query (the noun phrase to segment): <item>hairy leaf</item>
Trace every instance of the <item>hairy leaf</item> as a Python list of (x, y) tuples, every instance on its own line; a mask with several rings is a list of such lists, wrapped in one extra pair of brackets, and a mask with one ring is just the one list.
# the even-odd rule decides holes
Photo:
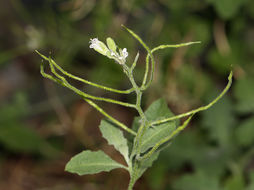
[[(161, 124), (149, 128), (145, 133), (143, 137), (143, 139), (141, 147), (141, 151), (142, 153), (146, 151), (150, 148), (152, 147), (162, 139), (170, 135), (176, 128), (176, 121), (173, 121)], [(154, 102), (151, 105), (146, 111), (145, 114), (148, 120), (150, 121), (154, 121), (159, 119), (163, 119), (174, 115), (172, 113), (169, 109), (165, 100), (163, 99), (159, 99)]]
[(98, 173), (104, 171), (110, 171), (113, 169), (120, 168), (124, 168), (126, 167), (122, 165), (113, 160), (103, 152), (101, 151), (94, 152), (90, 151), (83, 151), (75, 156), (71, 158), (71, 159), (67, 164), (65, 168), (66, 171), (73, 173), (77, 173), (78, 175), (93, 174)]
[(100, 126), (99, 126), (103, 136), (108, 142), (109, 144), (114, 146), (124, 157), (127, 163), (128, 163), (129, 159), (129, 152), (128, 148), (127, 141), (123, 135), (122, 131), (114, 126), (114, 125), (107, 121), (103, 120), (102, 119)]

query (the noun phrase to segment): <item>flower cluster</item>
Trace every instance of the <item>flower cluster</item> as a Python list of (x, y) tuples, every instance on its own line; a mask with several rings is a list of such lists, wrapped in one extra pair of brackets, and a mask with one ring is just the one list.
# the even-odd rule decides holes
[(105, 56), (109, 57), (110, 59), (114, 59), (116, 62), (122, 65), (123, 64), (125, 64), (126, 60), (127, 56), (128, 58), (128, 53), (126, 48), (120, 49), (120, 47), (117, 53), (117, 47), (113, 39), (111, 38), (107, 38), (107, 46), (102, 42), (97, 39), (99, 38), (92, 38), (94, 39), (90, 39), (90, 45), (89, 47), (100, 53)]

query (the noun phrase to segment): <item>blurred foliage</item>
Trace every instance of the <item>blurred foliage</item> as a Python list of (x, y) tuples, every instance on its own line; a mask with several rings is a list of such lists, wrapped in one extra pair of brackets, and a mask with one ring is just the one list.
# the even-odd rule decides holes
[[(98, 131), (99, 115), (88, 108), (74, 95), (58, 87), (54, 88), (48, 82), (44, 82), (39, 73), (40, 58), (34, 53), (35, 48), (53, 56), (57, 63), (68, 71), (88, 79), (116, 88), (127, 89), (129, 86), (117, 65), (90, 51), (88, 43), (90, 38), (97, 37), (103, 41), (109, 36), (113, 37), (121, 47), (127, 47), (131, 60), (138, 50), (141, 54), (135, 75), (141, 80), (144, 66), (145, 52), (119, 25), (124, 24), (140, 35), (148, 45), (152, 47), (158, 44), (172, 44), (190, 41), (202, 41), (202, 45), (197, 45), (186, 48), (163, 50), (156, 54), (156, 68), (155, 79), (151, 88), (146, 94), (144, 107), (163, 95), (174, 112), (181, 113), (204, 104), (216, 96), (225, 84), (228, 71), (234, 69), (234, 80), (232, 88), (228, 95), (211, 109), (195, 117), (191, 127), (178, 136), (173, 144), (163, 152), (161, 157), (136, 186), (137, 189), (208, 190), (254, 190), (254, 116), (254, 58), (254, 0), (188, 0), (135, 0), (127, 1), (105, 0), (12, 0), (8, 1), (0, 0), (0, 137), (0, 189), (28, 189), (26, 183), (32, 184), (30, 189), (37, 189), (48, 184), (48, 189), (57, 189), (57, 185), (62, 184), (69, 189), (124, 189), (126, 185), (118, 173), (112, 172), (113, 180), (102, 175), (96, 175), (92, 183), (87, 183), (86, 178), (81, 182), (75, 177), (63, 173), (64, 164), (72, 156), (87, 147), (96, 149), (104, 143)], [(117, 117), (129, 123), (135, 112), (104, 106)], [(19, 169), (35, 176), (22, 181), (14, 177)], [(92, 88), (78, 84), (81, 88), (93, 93), (110, 96)], [(131, 101), (133, 97), (116, 96), (114, 97)], [(16, 160), (27, 160), (22, 168)], [(10, 172), (13, 165), (17, 168), (14, 172)], [(35, 169), (31, 171), (28, 165), (33, 165)], [(54, 165), (54, 171), (46, 170)], [(49, 177), (54, 181), (47, 184)], [(51, 155), (60, 155), (57, 157), (48, 157)], [(58, 147), (58, 154), (53, 147)], [(11, 186), (16, 183), (19, 188)], [(43, 168), (40, 160), (44, 160)], [(56, 172), (60, 177), (55, 177)], [(38, 183), (45, 180), (45, 183)], [(100, 186), (105, 182), (105, 186)]]
[(36, 152), (40, 149), (39, 148), (43, 141), (43, 139), (38, 136), (34, 131), (29, 129), (29, 128), (21, 125), (25, 125), (19, 121), (26, 113), (27, 104), (24, 99), (25, 98), (23, 94), (16, 94), (15, 100), (14, 100), (12, 104), (8, 104), (1, 107), (0, 112), (1, 117), (0, 124), (1, 128), (0, 129), (0, 139), (1, 143), (5, 145), (8, 148), (14, 151), (27, 152)]

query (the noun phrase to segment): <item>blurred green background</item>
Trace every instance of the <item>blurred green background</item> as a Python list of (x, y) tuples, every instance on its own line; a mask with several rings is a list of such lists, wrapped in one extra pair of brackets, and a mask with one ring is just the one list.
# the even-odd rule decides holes
[[(225, 87), (230, 69), (234, 70), (234, 79), (232, 87), (225, 97), (212, 108), (196, 116), (189, 127), (177, 137), (173, 144), (163, 152), (152, 168), (136, 183), (135, 189), (154, 190), (254, 190), (254, 184), (254, 24), (254, 0), (248, 0), (133, 0), (12, 0), (0, 0), (0, 189), (19, 190), (110, 190), (125, 190), (128, 183), (128, 173), (119, 169), (111, 172), (81, 177), (64, 172), (64, 166), (72, 156), (86, 149), (96, 150), (101, 149), (122, 163), (122, 157), (102, 138), (98, 128), (102, 116), (69, 90), (42, 78), (39, 72), (41, 58), (33, 51), (36, 49), (47, 55), (51, 55), (67, 71), (95, 82), (116, 88), (126, 89), (130, 86), (119, 66), (89, 48), (89, 39), (96, 37), (103, 41), (110, 35), (120, 47), (127, 47), (129, 54), (127, 61), (131, 61), (139, 50), (140, 58), (135, 75), (140, 81), (144, 70), (145, 50), (119, 25), (124, 24), (140, 35), (150, 48), (162, 44), (173, 44), (191, 41), (201, 41), (203, 43), (184, 48), (163, 50), (155, 54), (156, 64), (155, 78), (153, 84), (145, 94), (143, 101), (144, 109), (157, 98), (164, 97), (172, 111), (176, 114), (182, 113), (206, 104), (216, 96)], [(99, 103), (112, 115), (130, 126), (133, 118), (137, 113), (132, 110), (112, 105)], [(113, 97), (120, 100), (133, 101), (132, 96), (110, 94), (81, 84), (75, 83), (81, 89), (96, 95)]]

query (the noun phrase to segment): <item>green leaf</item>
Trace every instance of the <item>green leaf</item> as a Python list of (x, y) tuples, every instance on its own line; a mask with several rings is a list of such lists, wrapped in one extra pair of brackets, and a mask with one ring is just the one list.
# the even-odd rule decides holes
[(71, 159), (67, 164), (65, 168), (66, 171), (73, 173), (77, 173), (78, 175), (93, 174), (98, 173), (104, 171), (110, 171), (113, 169), (120, 168), (124, 168), (126, 167), (122, 165), (113, 160), (103, 152), (101, 151), (94, 152), (90, 151), (83, 151), (75, 156), (71, 158)]
[(136, 178), (136, 180), (140, 178), (147, 169), (152, 166), (154, 161), (158, 159), (159, 153), (160, 152), (157, 152), (155, 153), (148, 159), (140, 163), (140, 164), (137, 170), (138, 170)]
[(115, 43), (113, 39), (109, 37), (106, 39), (108, 48), (112, 50), (114, 52), (116, 52), (116, 48), (117, 48)]
[(235, 132), (236, 134), (236, 139), (240, 145), (246, 146), (251, 145), (254, 141), (254, 118), (251, 118), (246, 120), (241, 123), (240, 124), (237, 128)]
[(163, 119), (167, 117), (174, 116), (174, 115), (170, 110), (168, 107), (167, 102), (163, 99), (162, 98), (153, 102), (145, 112), (145, 114), (148, 120), (151, 121), (157, 120), (159, 119)]
[[(174, 131), (176, 127), (176, 121), (172, 121), (170, 122), (158, 125), (148, 128), (144, 135), (143, 136), (143, 140), (141, 146), (141, 153), (143, 153), (147, 151), (151, 148), (153, 147), (162, 139), (169, 136), (172, 131)], [(163, 119), (174, 115), (172, 113), (169, 109), (165, 100), (163, 99), (158, 99), (149, 106), (145, 113), (146, 117), (149, 121), (154, 121), (159, 119)], [(147, 168), (151, 167), (153, 163), (158, 157), (161, 149), (160, 150), (151, 155), (152, 156), (148, 158), (141, 162), (138, 168), (138, 172), (136, 178), (136, 180), (143, 175), (143, 174), (147, 169)], [(133, 125), (133, 129), (137, 130), (139, 126), (139, 122), (140, 118), (136, 117), (134, 120)]]
[[(141, 146), (141, 153), (145, 153), (148, 149), (152, 147), (162, 139), (170, 135), (176, 128), (176, 121), (172, 121), (170, 122), (169, 122), (158, 125), (151, 127), (147, 130), (143, 136), (143, 140)], [(159, 99), (154, 102), (151, 105), (146, 111), (145, 113), (146, 117), (149, 121), (154, 121), (159, 119), (163, 119), (168, 117), (173, 116), (172, 112), (170, 111), (166, 102), (164, 99)]]
[(124, 157), (127, 163), (129, 162), (129, 152), (128, 148), (127, 141), (123, 135), (122, 131), (114, 126), (114, 125), (107, 121), (103, 120), (102, 119), (100, 126), (99, 126), (103, 136), (108, 142), (109, 144), (114, 146)]
[(150, 158), (138, 163), (138, 165), (135, 171), (136, 171), (135, 175), (132, 175), (133, 181), (136, 182), (143, 174), (148, 168), (152, 166), (153, 162), (158, 158), (159, 154), (159, 152), (157, 152), (153, 154)]

